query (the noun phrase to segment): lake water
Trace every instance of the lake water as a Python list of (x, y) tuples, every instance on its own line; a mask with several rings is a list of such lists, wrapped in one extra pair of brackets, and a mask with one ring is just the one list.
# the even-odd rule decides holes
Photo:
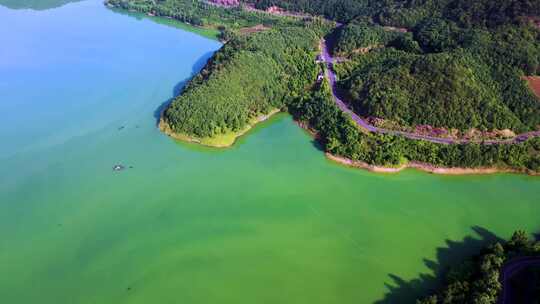
[[(193, 73), (197, 72), (220, 44), (190, 32), (105, 9), (100, 0), (88, 0), (46, 10), (10, 9), (0, 6), (0, 211), (0, 298), (2, 303), (32, 304), (125, 303), (293, 303), (410, 303), (415, 294), (436, 283), (431, 277), (451, 262), (497, 236), (506, 238), (516, 229), (540, 231), (540, 179), (518, 175), (502, 175), (467, 177), (444, 177), (409, 171), (396, 175), (380, 175), (342, 167), (327, 161), (308, 136), (285, 114), (258, 126), (230, 150), (214, 150), (175, 142), (156, 130), (156, 113)], [(124, 164), (125, 171), (113, 172), (113, 165)]]

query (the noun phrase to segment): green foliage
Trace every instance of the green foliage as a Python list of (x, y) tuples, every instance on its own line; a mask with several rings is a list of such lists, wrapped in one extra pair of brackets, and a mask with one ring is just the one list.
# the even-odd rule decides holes
[(236, 30), (243, 27), (249, 27), (259, 24), (263, 24), (269, 26), (299, 24), (299, 22), (291, 18), (285, 18), (259, 13), (249, 12), (240, 8), (224, 8), (208, 4), (203, 1), (191, 0), (107, 0), (108, 4), (118, 8), (145, 13), (151, 13), (158, 16), (168, 17), (197, 26), (210, 26), (223, 29), (229, 29)]
[(364, 12), (370, 9), (368, 4), (368, 0), (246, 0), (246, 2), (253, 3), (258, 9), (265, 9), (275, 5), (290, 11), (309, 13), (309, 14), (325, 16), (327, 18), (338, 21), (345, 22), (349, 21), (355, 18), (360, 12)]
[(339, 54), (349, 54), (354, 51), (361, 48), (368, 48), (378, 46), (383, 46), (402, 34), (393, 31), (389, 31), (380, 26), (371, 25), (364, 23), (359, 24), (355, 23), (351, 23), (344, 26), (339, 29), (337, 35), (337, 41), (334, 51)]
[(385, 25), (408, 28), (413, 28), (424, 19), (428, 18), (440, 18), (442, 14), (443, 9), (448, 1), (421, 1), (410, 1), (399, 3), (399, 1), (392, 1), (389, 3), (381, 6), (380, 11), (375, 15), (378, 22)]
[(247, 36), (237, 36), (216, 53), (207, 65), (187, 86), (182, 94), (174, 100), (164, 114), (165, 119), (176, 133), (185, 134), (197, 137), (211, 137), (229, 132), (242, 130), (255, 116), (268, 113), (271, 109), (283, 107), (286, 101), (296, 96), (315, 80), (319, 68), (314, 61), (314, 53), (321, 29), (314, 25), (306, 28), (290, 27), (266, 31)]
[[(504, 1), (499, 5), (492, 1), (474, 1), (449, 0), (443, 1), (417, 0), (404, 2), (388, 1), (367, 4), (371, 9), (368, 19), (360, 13), (354, 20), (369, 20), (350, 23), (342, 27), (336, 36), (334, 52), (342, 56), (349, 56), (352, 61), (340, 64), (336, 67), (340, 80), (339, 85), (356, 112), (361, 115), (382, 118), (406, 127), (428, 125), (465, 131), (475, 128), (480, 130), (509, 129), (519, 132), (536, 129), (540, 124), (540, 103), (522, 79), (522, 75), (536, 75), (540, 69), (540, 31), (536, 28), (523, 23), (528, 17), (538, 15), (537, 4), (526, 1)], [(385, 25), (408, 26), (410, 33), (389, 32), (372, 21)], [(360, 55), (351, 51), (359, 48), (368, 53)]]
[(443, 52), (452, 50), (458, 46), (459, 42), (460, 33), (459, 29), (455, 23), (441, 19), (430, 18), (423, 21), (418, 25), (414, 31), (414, 35), (420, 46), (427, 52)]
[(473, 55), (464, 51), (424, 55), (415, 55), (390, 49), (373, 52), (358, 59), (358, 65), (355, 71), (341, 83), (347, 93), (356, 112), (366, 116), (382, 117), (406, 125), (428, 125), (466, 130), (471, 128), (486, 129), (505, 129), (524, 130), (525, 126), (507, 106), (501, 95), (497, 93), (497, 84), (490, 76), (489, 68), (475, 59)]
[(402, 35), (400, 35), (395, 39), (391, 41), (388, 45), (390, 47), (409, 53), (417, 54), (422, 53), (422, 50), (418, 41), (414, 40), (413, 35), (410, 33), (406, 33)]
[[(417, 304), (469, 304), (467, 303), (475, 304), (480, 303), (493, 304), (497, 303), (498, 297), (502, 289), (499, 277), (505, 262), (517, 257), (528, 256), (540, 256), (540, 243), (530, 240), (525, 232), (521, 231), (516, 231), (510, 240), (504, 243), (497, 243), (490, 245), (482, 250), (479, 254), (466, 261), (460, 267), (461, 276), (447, 276), (445, 285), (438, 293), (417, 301)], [(531, 279), (527, 279), (529, 284)], [(456, 270), (450, 270), (451, 273)], [(536, 276), (539, 283), (538, 275)]]
[(424, 19), (428, 17), (452, 21), (463, 27), (478, 27), (494, 28), (503, 24), (519, 23), (524, 21), (528, 16), (538, 16), (540, 13), (540, 2), (536, 1), (522, 0), (502, 0), (498, 1), (488, 0), (468, 1), (470, 0), (421, 0), (401, 1), (398, 0), (394, 1), (386, 1), (386, 3), (379, 5), (380, 8), (376, 14), (378, 21), (384, 24), (407, 27), (412, 28)]
[(374, 0), (246, 0), (246, 2), (254, 3), (259, 8), (263, 9), (276, 5), (288, 10), (325, 16), (330, 19), (342, 22), (349, 22), (357, 18), (370, 18), (382, 24), (411, 28), (427, 17), (436, 18), (442, 18), (453, 21), (464, 27), (480, 26), (485, 27), (496, 27), (502, 24), (523, 22), (524, 17), (540, 15), (540, 2), (527, 0), (479, 0), (475, 1), (465, 0), (386, 0), (382, 1)]
[(500, 0), (496, 1), (488, 0), (479, 0), (475, 1), (461, 0), (455, 0), (450, 2), (444, 11), (446, 17), (468, 27), (473, 26), (495, 27), (500, 25), (522, 21), (521, 18), (527, 16), (538, 16), (540, 13), (540, 2), (527, 0)]
[(357, 160), (365, 158), (368, 147), (364, 137), (361, 136), (356, 126), (349, 116), (338, 109), (332, 101), (328, 85), (324, 83), (321, 90), (306, 94), (295, 99), (289, 104), (289, 110), (296, 119), (305, 123), (318, 133), (318, 138), (325, 147), (326, 151), (339, 155), (346, 155), (351, 158)]
[[(356, 112), (362, 115), (388, 119), (406, 126), (428, 125), (458, 129), (464, 131), (473, 128), (485, 130), (498, 129), (511, 129), (516, 131), (535, 130), (540, 123), (540, 103), (522, 79), (523, 75), (533, 75), (538, 72), (540, 64), (540, 31), (529, 26), (504, 25), (493, 31), (479, 28), (469, 29), (459, 28), (455, 23), (441, 19), (426, 19), (414, 28), (414, 32), (401, 35), (387, 44), (387, 49), (377, 49), (361, 56), (352, 56), (353, 61), (337, 68), (341, 78), (340, 85), (347, 95)], [(350, 45), (343, 40), (344, 47)], [(371, 32), (377, 32), (375, 26)]]
[(495, 31), (475, 30), (468, 33), (463, 46), (468, 49), (490, 68), (490, 75), (497, 84), (496, 91), (501, 97), (505, 104), (529, 129), (533, 129), (540, 124), (540, 104), (525, 82), (520, 77), (524, 75), (533, 75), (538, 73), (540, 64), (540, 30), (527, 26), (507, 26), (500, 27)]
[(519, 144), (511, 145), (488, 145), (474, 144), (452, 145), (437, 144), (425, 141), (408, 139), (400, 136), (361, 133), (350, 117), (339, 110), (332, 100), (327, 88), (323, 86), (323, 91), (308, 94), (296, 99), (289, 105), (289, 109), (296, 119), (304, 122), (317, 133), (320, 141), (327, 152), (337, 155), (379, 166), (395, 166), (407, 161), (415, 161), (427, 163), (443, 167), (466, 167), (470, 168), (485, 167), (494, 167), (524, 169), (540, 172), (540, 138), (535, 138)]

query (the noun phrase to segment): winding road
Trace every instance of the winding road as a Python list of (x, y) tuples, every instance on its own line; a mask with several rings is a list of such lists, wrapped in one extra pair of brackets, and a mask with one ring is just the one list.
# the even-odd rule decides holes
[(466, 139), (457, 139), (436, 137), (414, 133), (380, 128), (370, 124), (364, 119), (352, 111), (349, 107), (339, 96), (336, 81), (336, 76), (333, 66), (335, 61), (330, 52), (326, 42), (323, 38), (320, 43), (321, 53), (321, 57), (326, 66), (325, 72), (325, 76), (331, 87), (333, 98), (338, 107), (344, 112), (350, 115), (359, 127), (370, 132), (402, 136), (410, 139), (419, 140), (423, 140), (435, 143), (444, 144), (464, 144), (473, 142), (480, 143), (487, 145), (502, 144), (515, 144), (523, 142), (534, 137), (540, 137), (540, 130), (520, 134), (512, 138), (506, 139), (496, 140), (474, 141)]

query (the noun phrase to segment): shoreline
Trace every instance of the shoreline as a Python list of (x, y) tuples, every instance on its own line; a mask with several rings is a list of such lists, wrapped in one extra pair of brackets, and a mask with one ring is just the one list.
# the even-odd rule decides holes
[(158, 123), (158, 129), (165, 134), (173, 139), (191, 143), (193, 143), (212, 148), (230, 148), (236, 143), (238, 139), (247, 133), (258, 124), (267, 120), (276, 114), (282, 111), (279, 109), (272, 109), (269, 113), (258, 116), (250, 121), (245, 128), (237, 132), (232, 132), (214, 137), (210, 138), (199, 138), (190, 136), (185, 134), (175, 133), (167, 122), (163, 118), (163, 112)]
[(188, 22), (180, 20), (174, 17), (167, 15), (157, 15), (149, 11), (139, 11), (132, 9), (126, 9), (112, 5), (106, 0), (104, 3), (105, 6), (113, 11), (121, 14), (125, 14), (137, 17), (147, 18), (157, 23), (181, 29), (195, 34), (205, 38), (223, 43), (225, 42), (220, 37), (221, 31), (217, 27), (213, 26), (203, 26), (192, 24)]
[(526, 174), (530, 176), (540, 176), (540, 173), (527, 170), (522, 170), (509, 168), (487, 167), (472, 168), (456, 167), (439, 167), (432, 164), (414, 161), (412, 161), (397, 167), (388, 167), (372, 165), (361, 161), (355, 161), (344, 157), (338, 156), (325, 152), (325, 155), (327, 159), (342, 165), (353, 168), (362, 169), (375, 173), (379, 173), (394, 174), (399, 173), (406, 169), (416, 169), (426, 173), (442, 175), (486, 175), (499, 173), (503, 173)]
[[(440, 167), (432, 164), (416, 161), (411, 161), (396, 167), (391, 167), (372, 165), (362, 161), (357, 161), (344, 157), (335, 155), (328, 152), (323, 152), (327, 160), (350, 168), (366, 170), (372, 173), (381, 174), (397, 174), (407, 169), (415, 169), (425, 173), (440, 175), (451, 175), (455, 176), (476, 175), (488, 175), (500, 173), (517, 174), (525, 174), (531, 176), (540, 176), (540, 172), (536, 172), (526, 169), (521, 169), (493, 167), (480, 167), (476, 168), (454, 167)], [(296, 124), (310, 135), (316, 140), (318, 140), (318, 133), (302, 122), (294, 120)]]
[[(398, 173), (406, 169), (410, 168), (433, 174), (450, 175), (474, 175), (504, 173), (510, 173), (527, 174), (533, 176), (540, 176), (540, 172), (536, 172), (526, 169), (520, 169), (500, 167), (481, 167), (477, 168), (455, 167), (439, 167), (432, 164), (413, 161), (408, 162), (397, 167), (390, 167), (371, 165), (361, 161), (354, 161), (350, 159), (338, 156), (325, 152), (326, 158), (349, 167), (364, 169), (376, 173)], [(235, 132), (228, 132), (214, 137), (200, 138), (174, 132), (171, 127), (164, 119), (162, 112), (158, 125), (161, 132), (174, 139), (186, 142), (199, 144), (200, 145), (215, 148), (228, 148), (234, 145), (239, 138), (249, 132), (255, 125), (268, 119), (281, 110), (273, 109), (269, 113), (253, 118), (242, 130)], [(381, 133), (385, 133), (404, 136), (417, 140), (428, 140), (436, 143), (447, 144), (456, 143), (455, 139), (438, 138), (428, 137), (416, 134), (409, 134), (405, 132), (399, 131), (380, 129), (369, 124), (359, 117), (355, 119), (355, 114), (335, 95), (333, 82), (335, 82), (335, 76), (331, 77), (328, 73), (332, 69), (329, 65), (324, 73), (331, 86), (333, 96), (339, 108), (345, 112), (350, 114), (357, 123), (369, 131), (378, 131)], [(516, 135), (512, 138), (500, 141), (494, 140), (482, 142), (484, 144), (514, 144), (535, 136), (540, 136), (540, 130)], [(335, 61), (327, 50), (327, 46), (323, 38), (318, 45), (322, 52), (321, 56), (327, 64)], [(307, 126), (297, 123), (300, 127), (308, 131), (313, 136), (317, 139), (317, 134)], [(114, 7), (106, 0), (106, 5), (110, 7)], [(154, 17), (152, 13), (146, 13), (147, 16)], [(173, 18), (181, 23), (186, 23)]]

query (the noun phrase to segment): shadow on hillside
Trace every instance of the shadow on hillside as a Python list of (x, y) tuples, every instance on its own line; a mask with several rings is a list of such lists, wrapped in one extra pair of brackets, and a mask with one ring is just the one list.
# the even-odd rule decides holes
[(344, 27), (340, 26), (339, 27), (324, 37), (324, 38), (329, 49), (330, 54), (333, 56), (335, 55), (334, 52), (334, 50), (338, 41), (339, 41), (339, 37), (343, 28)]
[(418, 278), (407, 281), (394, 274), (389, 274), (392, 283), (385, 283), (388, 290), (383, 299), (375, 302), (377, 304), (404, 303), (415, 303), (416, 299), (422, 298), (432, 293), (441, 286), (449, 267), (458, 265), (465, 259), (479, 253), (480, 249), (489, 244), (502, 241), (504, 241), (491, 232), (481, 227), (475, 226), (472, 229), (478, 237), (474, 236), (467, 236), (462, 240), (458, 241), (446, 240), (445, 247), (437, 248), (436, 261), (424, 259), (425, 265), (431, 270), (432, 274), (420, 274)]
[(156, 108), (153, 115), (156, 120), (156, 124), (158, 124), (162, 113), (169, 105), (174, 99), (176, 97), (182, 93), (187, 83), (192, 79), (194, 75), (198, 74), (202, 68), (206, 65), (209, 59), (213, 56), (214, 52), (207, 52), (202, 56), (194, 63), (192, 67), (191, 76), (177, 83), (173, 88), (172, 93), (172, 97), (165, 101)]

